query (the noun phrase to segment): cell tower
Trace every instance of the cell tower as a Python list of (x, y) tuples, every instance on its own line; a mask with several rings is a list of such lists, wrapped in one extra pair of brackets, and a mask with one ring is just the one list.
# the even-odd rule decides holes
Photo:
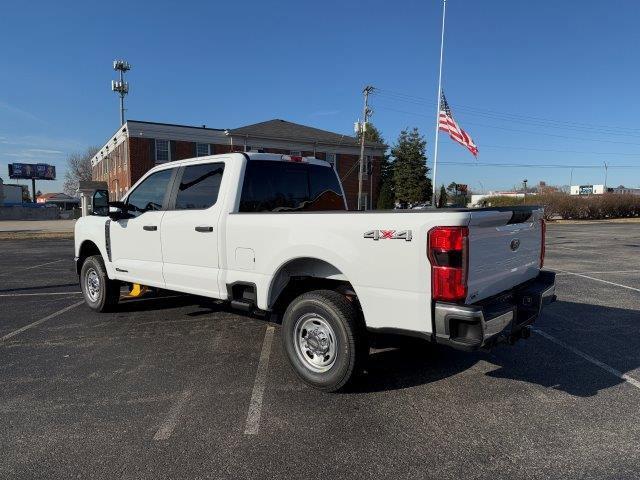
[(124, 97), (129, 93), (129, 85), (124, 79), (124, 74), (131, 69), (131, 65), (126, 60), (115, 60), (113, 63), (113, 69), (119, 72), (119, 80), (112, 80), (111, 85), (111, 89), (119, 95), (120, 99), (120, 121), (122, 126), (125, 122), (124, 115), (125, 110), (124, 105)]

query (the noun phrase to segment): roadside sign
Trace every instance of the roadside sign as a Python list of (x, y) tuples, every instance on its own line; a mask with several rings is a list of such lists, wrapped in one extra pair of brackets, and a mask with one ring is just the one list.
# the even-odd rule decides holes
[(24, 179), (47, 180), (56, 180), (56, 167), (52, 165), (46, 164), (13, 163), (8, 165), (8, 171), (10, 179)]

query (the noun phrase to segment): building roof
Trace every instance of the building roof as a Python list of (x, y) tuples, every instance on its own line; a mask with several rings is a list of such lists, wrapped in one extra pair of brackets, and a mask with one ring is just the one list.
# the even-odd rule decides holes
[(47, 201), (76, 201), (78, 200), (64, 193), (60, 192), (58, 193), (45, 193), (38, 196), (39, 199), (43, 199)]
[[(279, 119), (278, 118), (229, 130), (229, 134), (233, 136), (247, 136), (274, 139), (305, 141), (351, 146), (358, 145), (359, 141), (356, 137), (332, 132)], [(386, 148), (386, 145), (373, 142), (367, 142), (367, 147), (380, 148)]]
[(208, 127), (205, 125), (198, 126), (178, 124), (159, 122), (150, 121), (136, 120), (131, 119), (126, 121), (126, 123), (133, 123), (151, 125), (158, 125), (171, 127), (190, 128), (202, 130), (225, 131), (225, 129), (221, 128), (216, 128)]

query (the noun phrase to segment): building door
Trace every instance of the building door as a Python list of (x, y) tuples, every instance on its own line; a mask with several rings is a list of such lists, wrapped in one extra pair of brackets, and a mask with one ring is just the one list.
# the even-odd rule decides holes
[(218, 226), (221, 209), (218, 199), (225, 166), (224, 162), (218, 161), (183, 167), (177, 177), (168, 210), (163, 218), (161, 236), (163, 263), (163, 274), (167, 288), (195, 294), (217, 298), (221, 297), (218, 281), (219, 271), (218, 247), (221, 233)]
[(110, 234), (112, 258), (118, 279), (151, 286), (164, 287), (164, 280), (162, 274), (162, 258), (160, 237), (161, 225), (174, 175), (178, 168), (169, 168), (154, 173), (148, 176), (130, 192), (125, 202), (129, 206), (131, 218), (110, 222)]

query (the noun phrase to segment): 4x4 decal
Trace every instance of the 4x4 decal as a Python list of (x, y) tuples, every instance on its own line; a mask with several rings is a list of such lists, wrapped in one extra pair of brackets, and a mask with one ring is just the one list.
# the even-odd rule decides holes
[(392, 230), (372, 230), (364, 233), (364, 238), (376, 240), (385, 239), (396, 239), (408, 241), (412, 240), (412, 230), (404, 230), (400, 231)]

